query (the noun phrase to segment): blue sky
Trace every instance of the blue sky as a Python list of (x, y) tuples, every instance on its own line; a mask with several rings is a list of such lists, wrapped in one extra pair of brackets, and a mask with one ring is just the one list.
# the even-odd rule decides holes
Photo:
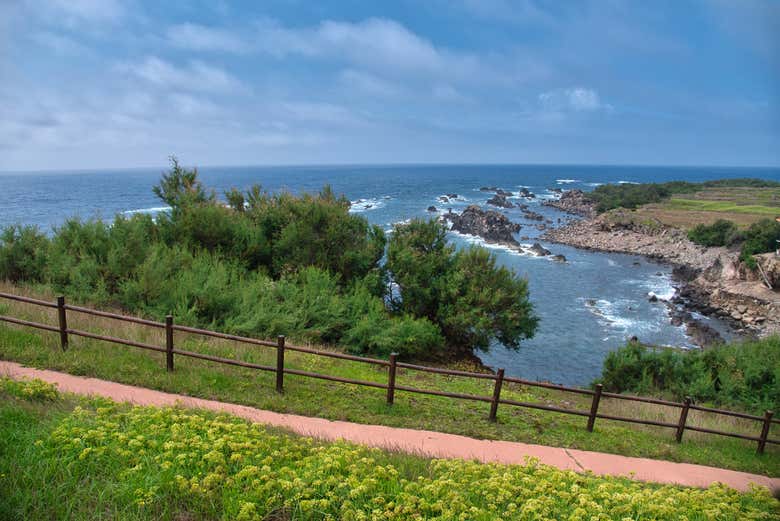
[(390, 2), (265, 0), (261, 2), (102, 0), (9, 0), (0, 5), (0, 170), (161, 166), (172, 153), (192, 165), (440, 162), (732, 165), (780, 165), (780, 1), (724, 0), (652, 1), (419, 0)]

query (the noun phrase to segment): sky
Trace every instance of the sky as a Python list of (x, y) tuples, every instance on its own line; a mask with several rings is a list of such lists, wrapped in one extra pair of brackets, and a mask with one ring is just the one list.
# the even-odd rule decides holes
[(168, 2), (133, 0), (0, 0), (0, 171), (148, 167), (165, 165), (170, 154), (194, 165), (422, 163), (508, 163), (780, 166), (780, 0), (562, 1), (520, 0), (427, 0), (306, 2), (294, 0), (237, 1), (199, 0)]

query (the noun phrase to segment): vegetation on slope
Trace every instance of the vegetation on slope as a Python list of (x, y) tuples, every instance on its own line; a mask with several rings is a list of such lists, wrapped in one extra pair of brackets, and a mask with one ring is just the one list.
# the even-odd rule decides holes
[(675, 181), (663, 183), (650, 183), (632, 184), (634, 183), (600, 185), (586, 196), (595, 203), (598, 212), (604, 212), (616, 208), (623, 208), (634, 209), (644, 204), (657, 203), (679, 194), (692, 194), (710, 188), (739, 188), (743, 187), (756, 188), (780, 188), (780, 182), (761, 179), (748, 178), (744, 179), (734, 178), (736, 179), (722, 179), (695, 183), (683, 181)]
[[(0, 468), (0, 517), (7, 519), (94, 519), (97, 515), (118, 519), (232, 519), (241, 520), (286, 519), (519, 519), (625, 519), (769, 519), (780, 513), (779, 505), (764, 488), (742, 494), (717, 484), (705, 490), (653, 485), (613, 478), (601, 478), (562, 471), (530, 462), (522, 467), (451, 460), (429, 460), (341, 443), (330, 444), (277, 432), (227, 416), (174, 408), (146, 408), (121, 406), (105, 400), (87, 400), (70, 412), (54, 390), (39, 382), (20, 383), (0, 379)], [(51, 403), (41, 408), (35, 400), (47, 400)]]
[(778, 246), (780, 239), (780, 223), (773, 219), (763, 219), (752, 224), (745, 231), (739, 231), (736, 225), (731, 221), (720, 219), (709, 225), (700, 224), (690, 230), (688, 236), (691, 241), (706, 246), (729, 246), (740, 243), (740, 259), (750, 267), (754, 269), (756, 265), (753, 255), (774, 251)]
[[(68, 351), (61, 351), (56, 334), (0, 324), (0, 359), (176, 393), (253, 406), (274, 411), (365, 423), (440, 431), (481, 438), (517, 441), (711, 465), (715, 461), (722, 467), (780, 476), (780, 447), (768, 444), (766, 455), (756, 455), (756, 444), (738, 439), (686, 431), (682, 444), (675, 443), (673, 429), (599, 419), (592, 434), (585, 429), (586, 418), (500, 404), (497, 422), (488, 422), (489, 403), (396, 391), (395, 404), (387, 407), (383, 390), (289, 375), (285, 375), (283, 395), (274, 392), (276, 374), (177, 356), (175, 372), (165, 372), (165, 355), (73, 336)], [(284, 362), (287, 368), (316, 372), (356, 380), (387, 383), (387, 369), (365, 364), (288, 351)], [(175, 340), (177, 348), (264, 365), (274, 365), (276, 350), (176, 332)], [(493, 393), (493, 381), (426, 373), (399, 367), (396, 385), (488, 397)], [(164, 346), (164, 331), (69, 312), (69, 327)], [(589, 411), (591, 397), (505, 382), (501, 395), (504, 399)], [(679, 418), (679, 409), (602, 397), (600, 413), (676, 423)], [(757, 436), (760, 431), (759, 423), (692, 410), (688, 420), (689, 425)], [(56, 311), (9, 301), (0, 312), (32, 321), (56, 324)], [(462, 362), (453, 368), (471, 371), (480, 370)], [(21, 294), (20, 288), (5, 286), (3, 290)], [(50, 299), (52, 294), (35, 293), (36, 297)], [(775, 427), (769, 436), (777, 438)]]
[(766, 410), (780, 411), (780, 337), (775, 337), (714, 346), (708, 349), (678, 350), (648, 347), (637, 342), (630, 342), (625, 346), (608, 354), (600, 381), (606, 390), (617, 392), (628, 392), (649, 395), (664, 395), (679, 401), (690, 395), (695, 401), (748, 410), (760, 415)]
[[(496, 337), (512, 347), (535, 332), (536, 325), (525, 281), (514, 273), (496, 265), (494, 256), (476, 247), (456, 254), (447, 246), (423, 253), (419, 248), (431, 233), (444, 238), (444, 227), (436, 222), (416, 222), (397, 226), (389, 242), (392, 260), (386, 267), (382, 262), (388, 240), (382, 229), (349, 212), (349, 200), (335, 195), (327, 186), (317, 195), (267, 194), (257, 185), (245, 192), (232, 190), (225, 195), (229, 205), (222, 204), (198, 180), (197, 171), (184, 168), (173, 158), (172, 167), (153, 190), (172, 209), (154, 218), (148, 215), (117, 216), (113, 222), (68, 220), (49, 237), (34, 227), (9, 226), (0, 235), (0, 279), (45, 285), (78, 301), (114, 306), (158, 319), (171, 312), (177, 322), (241, 334), (267, 337), (282, 334), (301, 341), (338, 345), (357, 353), (386, 354), (394, 350), (408, 357), (434, 357), (445, 351), (468, 352), (475, 347), (488, 348), (489, 340)], [(438, 296), (434, 313), (427, 296), (406, 284), (428, 265), (449, 267), (444, 275), (452, 285), (445, 296)], [(389, 306), (391, 275), (401, 281), (401, 298)]]

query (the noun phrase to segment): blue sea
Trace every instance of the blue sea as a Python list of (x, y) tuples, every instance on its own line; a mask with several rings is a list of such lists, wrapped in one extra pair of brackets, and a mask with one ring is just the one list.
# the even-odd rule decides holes
[[(670, 267), (635, 256), (584, 251), (560, 245), (543, 243), (552, 253), (565, 255), (569, 262), (560, 263), (491, 246), (499, 261), (529, 279), (531, 298), (541, 322), (536, 336), (513, 351), (497, 343), (478, 355), (489, 367), (504, 367), (509, 375), (576, 385), (585, 385), (599, 375), (605, 355), (634, 335), (644, 342), (692, 348), (683, 328), (671, 326), (666, 305), (648, 302), (647, 294), (651, 291), (663, 298), (670, 298), (675, 290)], [(481, 186), (496, 186), (514, 192), (524, 186), (537, 195), (537, 199), (526, 204), (555, 223), (566, 214), (540, 205), (541, 199), (553, 197), (552, 188), (591, 190), (602, 183), (659, 182), (674, 180), (700, 181), (728, 177), (757, 177), (780, 180), (780, 169), (690, 167), (572, 166), (535, 165), (397, 165), (389, 166), (211, 167), (199, 169), (202, 181), (219, 194), (232, 187), (243, 189), (258, 183), (267, 191), (317, 191), (327, 183), (354, 202), (351, 210), (389, 231), (394, 223), (431, 215), (426, 209), (433, 204), (440, 211), (459, 211), (470, 204), (483, 205), (492, 194), (478, 191)], [(52, 172), (0, 173), (0, 224), (35, 224), (48, 231), (70, 217), (112, 219), (115, 214), (162, 211), (165, 207), (150, 190), (165, 168), (151, 169)], [(518, 236), (530, 236), (521, 243), (532, 244), (540, 233), (516, 210), (507, 210), (509, 218), (524, 225)], [(451, 234), (451, 240), (460, 246), (472, 243), (483, 244), (479, 239)], [(445, 205), (437, 198), (445, 193), (459, 196)]]

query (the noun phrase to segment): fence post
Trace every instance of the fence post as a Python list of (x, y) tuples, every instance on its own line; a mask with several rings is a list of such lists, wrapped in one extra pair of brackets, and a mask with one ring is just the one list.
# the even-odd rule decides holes
[(68, 341), (67, 324), (65, 302), (65, 296), (58, 296), (57, 299), (58, 320), (59, 324), (60, 339), (61, 347), (63, 351), (67, 350), (68, 346)]
[(677, 443), (681, 443), (685, 427), (690, 406), (692, 401), (689, 396), (685, 398), (682, 409), (676, 432), (676, 439)]
[(588, 418), (587, 427), (587, 432), (593, 432), (594, 427), (597, 415), (601, 397), (603, 386), (602, 384), (596, 384), (595, 388), (595, 392), (593, 396), (590, 413)]
[(497, 409), (499, 404), (500, 396), (501, 391), (504, 378), (504, 368), (500, 368), (497, 372), (496, 377), (489, 416), (489, 421), (493, 422), (497, 422)]
[(768, 436), (772, 418), (773, 416), (773, 411), (767, 410), (765, 413), (764, 420), (760, 437), (758, 443), (757, 454), (763, 454)]
[(398, 353), (391, 353), (389, 357), (388, 377), (387, 400), (387, 405), (392, 405), (394, 402), (395, 382), (396, 380), (397, 359)]
[(173, 351), (174, 347), (174, 340), (173, 319), (172, 315), (166, 315), (165, 320), (166, 346), (166, 364), (168, 373), (174, 371), (174, 355)]
[(276, 392), (281, 393), (283, 392), (284, 364), (285, 342), (285, 335), (279, 335), (277, 339), (277, 356), (276, 379)]

